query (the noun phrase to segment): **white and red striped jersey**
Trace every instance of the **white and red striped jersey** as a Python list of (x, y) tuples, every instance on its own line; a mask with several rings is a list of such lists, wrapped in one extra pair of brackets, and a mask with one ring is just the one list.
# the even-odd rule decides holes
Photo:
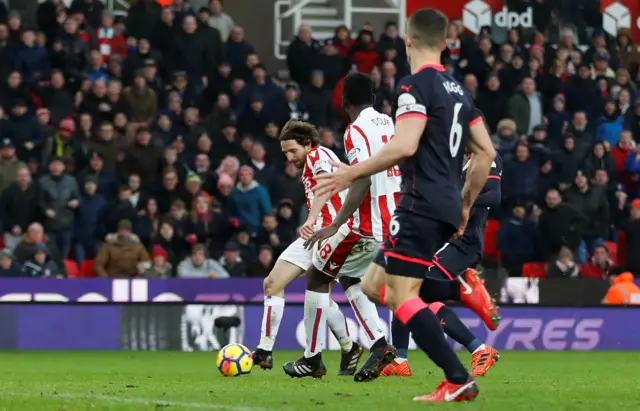
[[(305, 195), (307, 202), (307, 207), (310, 208), (314, 200), (314, 196), (313, 189), (316, 185), (315, 175), (324, 172), (333, 172), (335, 168), (331, 165), (331, 161), (340, 162), (339, 158), (335, 154), (334, 152), (324, 147), (318, 146), (309, 151), (306, 158), (306, 162), (303, 170), (302, 179), (305, 189)], [(327, 226), (331, 224), (339, 211), (347, 194), (348, 190), (344, 190), (334, 195), (323, 207), (316, 220), (314, 228), (319, 229)]]
[[(386, 239), (391, 218), (400, 198), (401, 171), (397, 165), (384, 171), (371, 176), (371, 186), (362, 204), (354, 214), (352, 230), (364, 236), (373, 237), (380, 242)], [(392, 119), (388, 116), (380, 113), (372, 108), (367, 108), (361, 112), (358, 118), (347, 127), (344, 138), (345, 142), (345, 148), (350, 164), (356, 164), (369, 158), (379, 151), (383, 146), (395, 136), (395, 129)]]

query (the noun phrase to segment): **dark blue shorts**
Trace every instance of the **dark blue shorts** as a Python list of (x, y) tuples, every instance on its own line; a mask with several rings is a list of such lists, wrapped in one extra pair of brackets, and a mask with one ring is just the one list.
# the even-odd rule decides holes
[(449, 240), (457, 229), (450, 224), (413, 213), (399, 207), (395, 212), (389, 226), (389, 235), (385, 243), (384, 255), (386, 259), (386, 273), (394, 275), (415, 278), (425, 278), (429, 268), (433, 265), (432, 261), (437, 251)]
[(433, 266), (426, 275), (428, 278), (449, 280), (454, 278), (463, 273), (466, 269), (475, 267), (479, 260), (479, 256), (477, 251), (466, 248), (458, 244), (447, 242), (443, 247), (436, 252), (433, 261)]

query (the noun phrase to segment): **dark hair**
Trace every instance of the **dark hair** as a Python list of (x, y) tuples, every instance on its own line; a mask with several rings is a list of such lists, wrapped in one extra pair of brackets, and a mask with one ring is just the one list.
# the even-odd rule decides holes
[(446, 16), (438, 10), (430, 8), (424, 8), (418, 10), (411, 15), (408, 22), (408, 35), (416, 42), (418, 47), (423, 47), (440, 50), (446, 37), (446, 32), (448, 25), (448, 20)]
[(349, 106), (360, 106), (373, 105), (374, 101), (374, 87), (373, 82), (369, 76), (361, 73), (354, 73), (345, 78), (343, 86), (343, 102)]
[(119, 189), (119, 193), (121, 193), (127, 191), (131, 191), (131, 188), (127, 185), (121, 185)]
[(313, 148), (319, 144), (319, 135), (315, 126), (307, 122), (296, 120), (289, 120), (282, 129), (279, 138), (280, 141), (289, 140), (294, 140), (299, 144), (306, 147), (309, 143)]

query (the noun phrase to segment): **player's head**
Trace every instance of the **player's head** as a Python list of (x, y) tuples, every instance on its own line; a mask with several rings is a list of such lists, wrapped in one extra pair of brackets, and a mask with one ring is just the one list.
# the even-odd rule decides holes
[(315, 126), (307, 122), (295, 120), (289, 120), (282, 129), (279, 138), (281, 144), (281, 148), (286, 157), (287, 161), (299, 168), (303, 167), (305, 163), (307, 153), (319, 144), (319, 135)]
[(430, 8), (424, 8), (418, 10), (412, 14), (407, 23), (405, 40), (407, 51), (407, 56), (411, 59), (412, 53), (430, 51), (440, 53), (445, 46), (446, 33), (448, 25), (448, 20), (446, 16), (438, 10)]
[(347, 76), (344, 80), (342, 98), (342, 105), (345, 110), (347, 110), (351, 108), (372, 106), (375, 100), (374, 89), (374, 84), (370, 77), (361, 73), (354, 73)]

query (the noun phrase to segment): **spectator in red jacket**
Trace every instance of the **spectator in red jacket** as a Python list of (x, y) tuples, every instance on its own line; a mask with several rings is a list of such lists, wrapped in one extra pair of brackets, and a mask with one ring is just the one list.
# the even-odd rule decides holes
[(600, 279), (604, 279), (608, 278), (609, 272), (613, 265), (612, 261), (609, 257), (609, 249), (604, 245), (599, 245), (594, 248), (593, 258), (580, 270), (580, 278)]
[(99, 47), (99, 51), (102, 56), (103, 62), (106, 66), (111, 55), (119, 55), (124, 59), (127, 54), (127, 45), (124, 36), (115, 29), (113, 24), (114, 20), (113, 16), (111, 12), (104, 12), (102, 15), (101, 25), (97, 30), (96, 35)]
[(611, 155), (615, 163), (616, 171), (618, 180), (623, 184), (627, 192), (635, 192), (636, 183), (633, 180), (633, 175), (625, 170), (625, 161), (629, 153), (635, 149), (635, 142), (633, 141), (633, 137), (630, 131), (624, 130), (620, 135), (617, 145), (611, 149)]
[(355, 42), (349, 51), (349, 56), (352, 61), (357, 67), (360, 73), (369, 74), (372, 68), (380, 65), (380, 55), (375, 42), (373, 39), (373, 29), (369, 26), (365, 26), (360, 32)]
[(355, 40), (351, 38), (351, 34), (349, 29), (346, 25), (342, 25), (335, 29), (335, 35), (333, 39), (333, 44), (337, 50), (340, 54), (346, 57), (349, 55), (349, 51), (354, 44)]

